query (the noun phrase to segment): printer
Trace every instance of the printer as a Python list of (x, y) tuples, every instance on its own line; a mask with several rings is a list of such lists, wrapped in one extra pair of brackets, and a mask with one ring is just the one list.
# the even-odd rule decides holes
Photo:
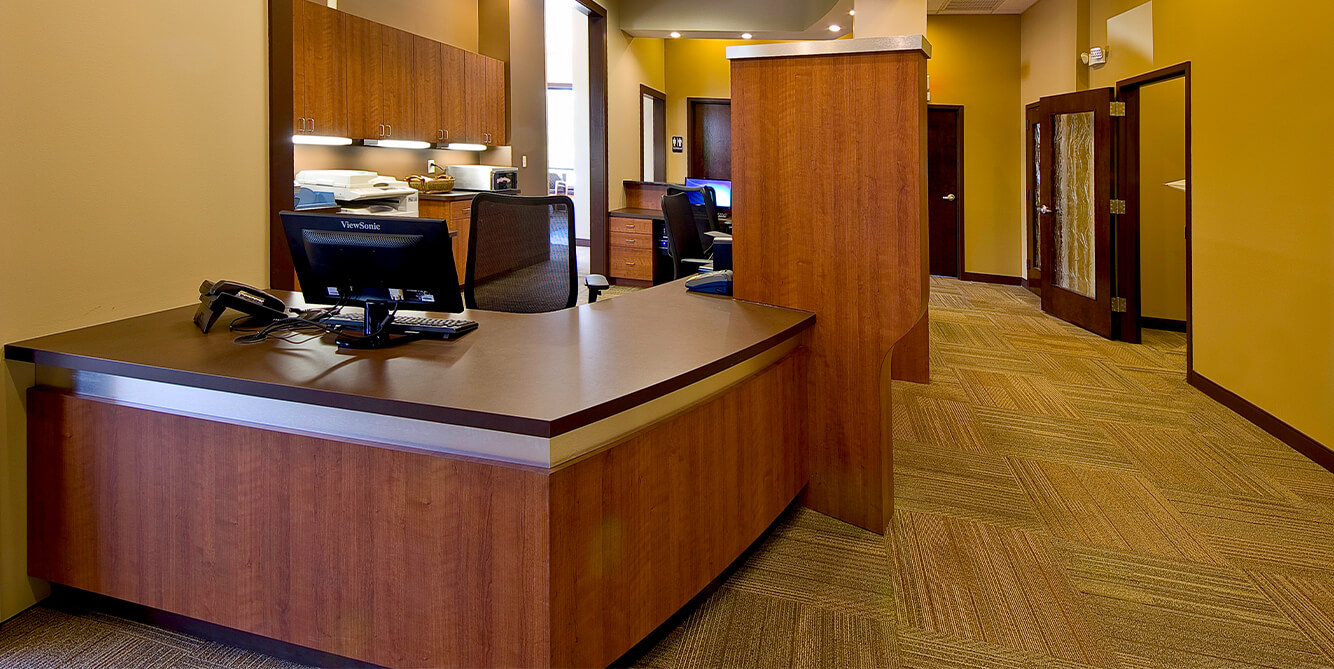
[(360, 215), (376, 215), (418, 217), (418, 192), (404, 182), (381, 176), (372, 171), (355, 170), (303, 170), (296, 175), (295, 186), (317, 193), (329, 193), (340, 207), (340, 213)]

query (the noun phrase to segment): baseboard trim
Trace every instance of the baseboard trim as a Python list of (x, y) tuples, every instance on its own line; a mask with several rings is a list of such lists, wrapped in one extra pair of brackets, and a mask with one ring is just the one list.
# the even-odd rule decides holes
[(1149, 317), (1140, 317), (1141, 328), (1145, 328), (1177, 332), (1183, 333), (1187, 332), (1187, 322), (1179, 320)]
[(1302, 432), (1238, 395), (1192, 370), (1187, 371), (1187, 383), (1225, 406), (1327, 470), (1334, 472), (1334, 451)]
[(981, 282), (1007, 285), (1020, 286), (1023, 280), (1020, 277), (968, 272), (961, 272), (959, 279), (966, 281)]

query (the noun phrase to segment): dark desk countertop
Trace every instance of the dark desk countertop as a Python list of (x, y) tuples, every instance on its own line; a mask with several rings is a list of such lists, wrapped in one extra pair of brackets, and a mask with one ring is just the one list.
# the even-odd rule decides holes
[(609, 216), (646, 219), (663, 219), (664, 215), (661, 210), (628, 207), (610, 211)]
[[(63, 368), (541, 437), (557, 436), (668, 394), (746, 360), (797, 335), (815, 322), (810, 313), (685, 292), (679, 281), (577, 308), (544, 314), (512, 314), (482, 311), (465, 312), (464, 317), (479, 322), (479, 329), (453, 342), (425, 340), (383, 350), (343, 352), (325, 340), (295, 344), (277, 340), (253, 345), (233, 344), (235, 334), (220, 328), (202, 335), (191, 321), (193, 305), (6, 345), (6, 358)], [(299, 307), (299, 295), (278, 293)]]
[(453, 201), (457, 200), (470, 199), (479, 193), (472, 191), (465, 191), (453, 190), (448, 192), (433, 192), (431, 193), (423, 192), (419, 194), (419, 199), (446, 201)]

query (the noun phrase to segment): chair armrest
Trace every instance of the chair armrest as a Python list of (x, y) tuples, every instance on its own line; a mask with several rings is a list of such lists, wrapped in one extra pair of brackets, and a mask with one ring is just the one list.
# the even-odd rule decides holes
[(585, 278), (585, 285), (588, 291), (589, 298), (587, 302), (592, 303), (596, 302), (601, 292), (608, 289), (610, 286), (606, 277), (599, 274), (588, 274)]

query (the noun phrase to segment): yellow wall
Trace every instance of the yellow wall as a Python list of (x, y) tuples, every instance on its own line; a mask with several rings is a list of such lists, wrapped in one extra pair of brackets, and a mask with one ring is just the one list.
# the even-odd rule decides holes
[[(263, 2), (182, 2), (171, 0), (109, 3), (86, 0), (52, 3), (0, 0), (0, 14), (11, 29), (0, 42), (0, 134), (4, 148), (0, 180), (10, 194), (0, 216), (0, 341), (8, 342), (191, 303), (201, 280), (224, 278), (263, 284), (267, 277), (266, 10)], [(0, 617), (9, 617), (34, 602), (44, 591), (25, 577), (25, 445), (21, 388), (31, 382), (26, 365), (5, 365), (0, 500)]]
[(1140, 162), (1141, 316), (1186, 321), (1186, 244), (1184, 236), (1186, 193), (1163, 184), (1185, 178), (1185, 87), (1183, 78), (1142, 87), (1140, 95)]
[(479, 4), (477, 0), (337, 0), (335, 4), (338, 10), (474, 52), (478, 51)]
[[(1280, 9), (1266, 3), (1231, 3), (1223, 10), (1212, 0), (1157, 0), (1152, 7), (1154, 69), (1185, 61), (1192, 62), (1193, 220), (1193, 294), (1194, 364), (1196, 371), (1326, 445), (1334, 445), (1334, 301), (1334, 164), (1327, 159), (1334, 149), (1330, 134), (1312, 130), (1317, 111), (1334, 105), (1334, 89), (1310, 83), (1329, 79), (1323, 56), (1334, 19), (1334, 4), (1321, 0), (1298, 0)], [(1084, 31), (1092, 44), (1107, 42), (1107, 20), (1145, 3), (1137, 0), (1089, 0), (1086, 26), (1051, 25), (1049, 30), (1024, 30), (1025, 52), (1041, 41), (1069, 42), (1069, 30)], [(1113, 50), (1107, 68), (1095, 74), (1092, 83), (1105, 85), (1110, 77), (1127, 75)], [(1028, 11), (1043, 9), (1051, 0), (1043, 0)]]
[(1015, 135), (1014, 109), (1020, 106), (1020, 20), (1018, 16), (986, 15), (978, 16), (930, 16), (927, 35), (934, 51), (928, 63), (932, 104), (959, 104), (964, 106), (964, 234), (965, 238), (964, 267), (968, 272), (1014, 276), (1022, 276), (1022, 172), (1014, 168), (1023, 163), (1022, 136)]
[[(730, 98), (730, 63), (725, 56), (726, 46), (760, 43), (764, 42), (691, 39), (666, 40), (665, 49), (665, 89), (659, 89), (666, 93), (666, 136), (682, 136), (689, 144), (687, 98)], [(687, 179), (689, 147), (682, 153), (671, 153), (669, 139), (666, 169), (666, 181), (680, 183)]]

